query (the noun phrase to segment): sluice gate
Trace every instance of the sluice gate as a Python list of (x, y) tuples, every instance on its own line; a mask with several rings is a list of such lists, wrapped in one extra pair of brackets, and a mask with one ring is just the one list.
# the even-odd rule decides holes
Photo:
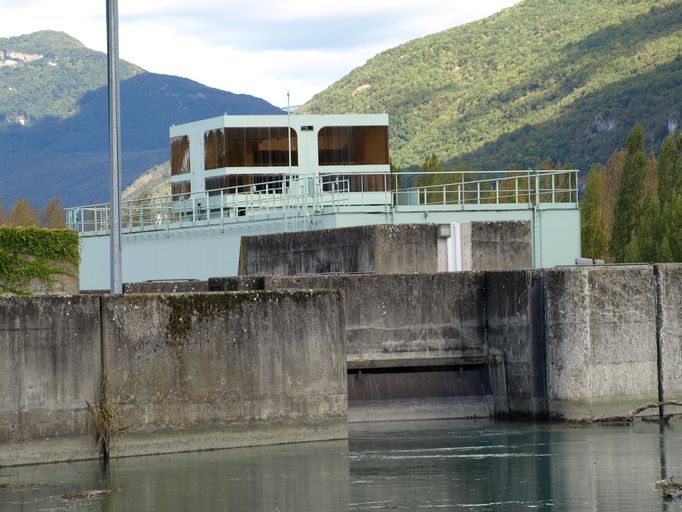
[(456, 418), (469, 417), (488, 417), (494, 414), (492, 394), (488, 369), (486, 366), (443, 365), (437, 366), (355, 369), (348, 370), (347, 384), (348, 390), (349, 422), (359, 422)]

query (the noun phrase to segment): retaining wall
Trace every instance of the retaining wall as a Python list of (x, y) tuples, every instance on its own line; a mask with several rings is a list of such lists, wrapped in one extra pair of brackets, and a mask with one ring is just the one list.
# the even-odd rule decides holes
[(304, 291), (204, 294), (98, 296), (0, 299), (0, 349), (11, 356), (2, 359), (0, 382), (0, 466), (98, 457), (85, 403), (98, 401), (102, 370), (109, 380), (109, 393), (117, 426), (126, 428), (126, 434), (113, 438), (112, 456), (121, 456), (341, 438), (347, 437), (346, 366), (340, 291)]

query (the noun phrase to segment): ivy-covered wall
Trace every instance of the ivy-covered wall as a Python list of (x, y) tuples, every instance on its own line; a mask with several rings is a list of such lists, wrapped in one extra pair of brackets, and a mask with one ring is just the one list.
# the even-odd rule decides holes
[(33, 227), (0, 227), (0, 293), (9, 293), (27, 295), (35, 293), (79, 293), (78, 281), (79, 249), (77, 233), (69, 230), (55, 230)]

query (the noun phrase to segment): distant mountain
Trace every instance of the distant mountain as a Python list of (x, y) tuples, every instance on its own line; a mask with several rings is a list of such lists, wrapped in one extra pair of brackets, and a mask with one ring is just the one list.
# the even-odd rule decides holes
[[(11, 205), (19, 196), (25, 196), (38, 205), (45, 204), (52, 196), (59, 196), (65, 206), (108, 201), (108, 107), (106, 81), (106, 55), (88, 49), (66, 34), (46, 31), (9, 39), (0, 39), (0, 202)], [(187, 79), (147, 72), (129, 63), (121, 62), (122, 181), (125, 188), (146, 170), (167, 160), (169, 153), (168, 129), (171, 125), (223, 114), (281, 114), (282, 110), (254, 96), (235, 94), (207, 87)]]
[(390, 137), (392, 162), (400, 168), (420, 164), (433, 154), (452, 165), (467, 164), (479, 169), (522, 168), (535, 166), (545, 159), (570, 163), (585, 170), (592, 162), (604, 161), (618, 145), (622, 145), (634, 123), (643, 123), (650, 148), (656, 147), (668, 132), (682, 125), (682, 1), (673, 0), (527, 0), (488, 18), (413, 41), (381, 53), (310, 100), (298, 111), (312, 113), (389, 112), (391, 126)]

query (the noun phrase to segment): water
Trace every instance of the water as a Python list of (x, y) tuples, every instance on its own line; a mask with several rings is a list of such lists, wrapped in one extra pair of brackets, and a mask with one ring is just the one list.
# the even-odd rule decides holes
[[(95, 461), (9, 468), (0, 468), (0, 510), (34, 511), (79, 510), (98, 511), (186, 511), (201, 510), (250, 511), (304, 511), (445, 510), (495, 511), (536, 510), (617, 511), (682, 510), (682, 503), (666, 503), (653, 484), (663, 476), (679, 476), (682, 482), (682, 422), (666, 427), (642, 423), (624, 426), (503, 423), (490, 420), (462, 420), (352, 425), (350, 440), (113, 460), (105, 469)], [(89, 500), (66, 501), (59, 497), (67, 493), (111, 489), (115, 492), (98, 494)]]

